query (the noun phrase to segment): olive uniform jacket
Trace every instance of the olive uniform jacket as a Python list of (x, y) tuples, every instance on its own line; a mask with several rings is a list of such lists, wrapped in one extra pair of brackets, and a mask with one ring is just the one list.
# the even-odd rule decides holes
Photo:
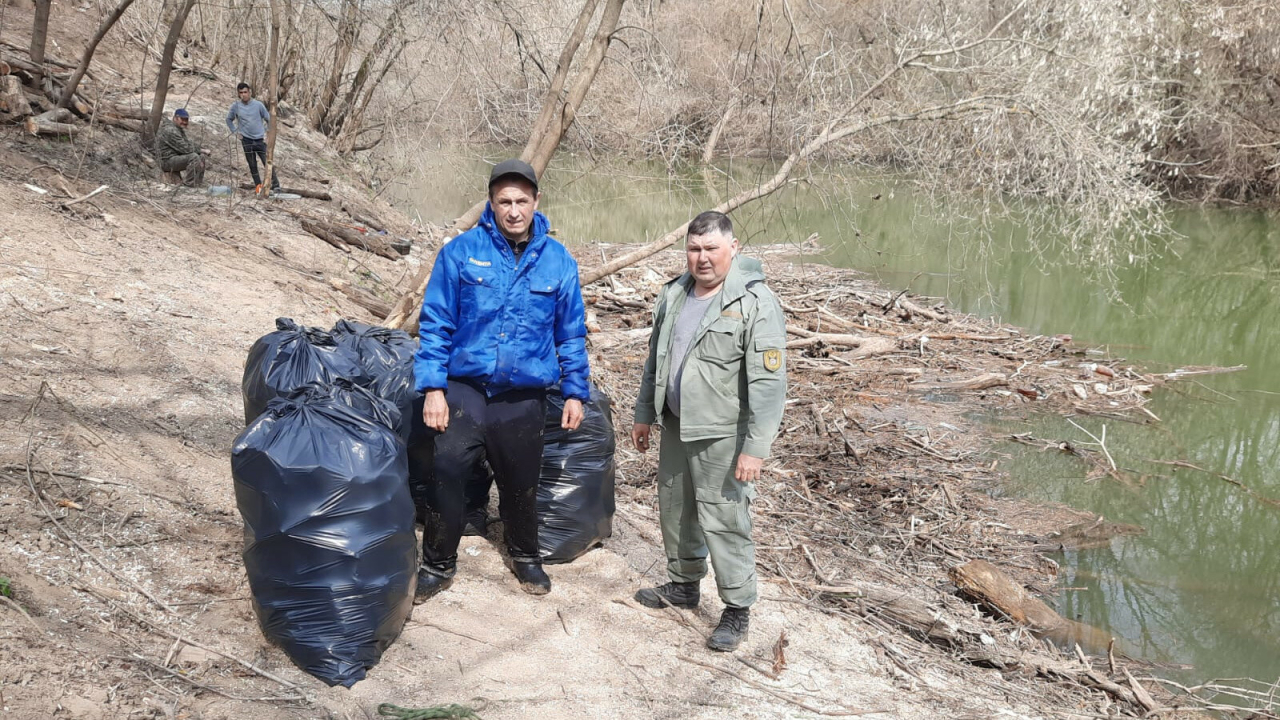
[[(786, 394), (785, 320), (778, 300), (763, 282), (765, 278), (759, 260), (736, 256), (715, 301), (707, 310), (691, 344), (681, 379), (680, 441), (688, 441), (746, 436), (740, 452), (759, 458), (767, 458), (781, 422)], [(660, 419), (673, 362), (677, 369), (681, 359), (671, 357), (672, 331), (694, 279), (688, 271), (664, 286), (655, 304), (653, 326), (634, 418), (636, 423), (652, 424)]]

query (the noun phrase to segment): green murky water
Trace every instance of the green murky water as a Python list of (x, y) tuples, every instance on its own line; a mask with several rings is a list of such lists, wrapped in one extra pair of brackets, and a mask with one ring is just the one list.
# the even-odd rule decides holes
[[(1097, 435), (1105, 422), (1108, 446), (1119, 466), (1133, 470), (1134, 482), (1089, 478), (1079, 461), (1011, 446), (1012, 494), (1058, 502), (1146, 528), (1145, 534), (1116, 538), (1106, 547), (1062, 555), (1060, 612), (1118, 634), (1145, 659), (1184, 667), (1175, 673), (1193, 679), (1247, 676), (1270, 682), (1280, 676), (1280, 507), (1258, 498), (1280, 499), (1280, 323), (1280, 215), (1252, 211), (1182, 210), (1172, 217), (1178, 236), (1167, 238), (1155, 266), (1117, 268), (1115, 284), (1120, 298), (1079, 270), (1036, 262), (1024, 230), (999, 227), (982, 253), (955, 235), (953, 221), (962, 212), (925, 208), (909, 193), (875, 181), (827, 176), (789, 187), (771, 199), (734, 214), (739, 236), (749, 242), (800, 241), (818, 231), (829, 263), (866, 270), (890, 286), (942, 297), (965, 311), (994, 316), (1037, 333), (1070, 333), (1080, 343), (1156, 367), (1189, 365), (1249, 366), (1245, 372), (1197, 378), (1160, 393), (1149, 407), (1164, 423), (1148, 427), (1090, 417), (1076, 420)], [(665, 233), (735, 188), (768, 172), (759, 165), (743, 165), (712, 176), (670, 176), (661, 165), (602, 166), (584, 158), (568, 158), (555, 165), (545, 178), (543, 206), (562, 239), (642, 242)], [(433, 222), (451, 219), (482, 193), (486, 166), (474, 160), (427, 160), (420, 176), (397, 190), (405, 203)], [(1038, 438), (1088, 440), (1059, 418), (1043, 418), (1030, 429)], [(1203, 467), (1208, 473), (1155, 464), (1152, 460), (1181, 461)], [(1215, 472), (1249, 487), (1255, 496), (1216, 476)]]

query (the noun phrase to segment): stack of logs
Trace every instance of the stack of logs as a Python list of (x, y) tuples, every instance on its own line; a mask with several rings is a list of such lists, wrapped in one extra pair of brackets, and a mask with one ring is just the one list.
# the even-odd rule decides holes
[[(351, 248), (364, 250), (394, 261), (409, 253), (410, 244), (406, 241), (377, 234), (345, 224), (301, 218), (301, 227), (309, 233), (344, 252), (350, 252)], [(286, 188), (283, 192), (294, 192)]]
[[(66, 64), (50, 60), (42, 70), (30, 62), (7, 54), (0, 61), (0, 124), (23, 124), (28, 133), (39, 135), (71, 137), (83, 131), (84, 127), (74, 123), (75, 118), (93, 118), (94, 122), (113, 126), (140, 133), (148, 112), (140, 109), (113, 107), (91, 107), (78, 92), (64, 108), (58, 107), (58, 80), (65, 80), (68, 73), (57, 68)], [(54, 90), (45, 93), (35, 90), (37, 77), (44, 77)]]

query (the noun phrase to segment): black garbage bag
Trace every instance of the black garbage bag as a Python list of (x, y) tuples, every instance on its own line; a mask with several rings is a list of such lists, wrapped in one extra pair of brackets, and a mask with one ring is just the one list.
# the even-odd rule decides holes
[(338, 378), (347, 378), (359, 384), (368, 384), (368, 380), (356, 357), (340, 348), (331, 334), (318, 328), (301, 326), (288, 318), (277, 318), (276, 323), (277, 330), (262, 337), (252, 346), (245, 363), (242, 387), (246, 424), (250, 423), (262, 413), (273, 398), (285, 396), (309, 383), (327, 384)]
[(545, 563), (562, 563), (574, 560), (612, 534), (611, 523), (615, 508), (615, 440), (609, 397), (592, 384), (590, 388), (591, 400), (584, 404), (584, 418), (578, 430), (569, 433), (560, 427), (564, 401), (558, 387), (548, 391), (544, 446), (538, 495), (539, 537), (540, 552)]
[(400, 411), (401, 419), (397, 431), (402, 439), (408, 442), (415, 398), (418, 394), (414, 391), (414, 357), (418, 343), (403, 331), (342, 319), (334, 325), (330, 333), (337, 345), (356, 358), (368, 380), (367, 387), (380, 397), (394, 403)]
[(246, 542), (243, 556), (259, 624), (268, 640), (281, 646), (297, 665), (328, 684), (350, 686), (362, 679), (398, 634), (411, 611), (416, 568), (416, 545), (404, 447), (392, 428), (398, 420), (395, 406), (344, 379), (330, 386), (310, 385), (270, 402), (267, 409), (238, 436), (232, 450), (232, 471), (238, 508), (244, 520)]

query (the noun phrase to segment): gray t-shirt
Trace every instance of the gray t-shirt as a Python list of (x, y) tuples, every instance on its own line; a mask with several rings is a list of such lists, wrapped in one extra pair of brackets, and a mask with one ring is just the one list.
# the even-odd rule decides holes
[(680, 381), (687, 358), (698, 329), (712, 301), (716, 296), (715, 292), (703, 298), (697, 298), (691, 288), (674, 324), (670, 358), (673, 371), (669, 374), (666, 395), (666, 405), (673, 415), (680, 417)]

